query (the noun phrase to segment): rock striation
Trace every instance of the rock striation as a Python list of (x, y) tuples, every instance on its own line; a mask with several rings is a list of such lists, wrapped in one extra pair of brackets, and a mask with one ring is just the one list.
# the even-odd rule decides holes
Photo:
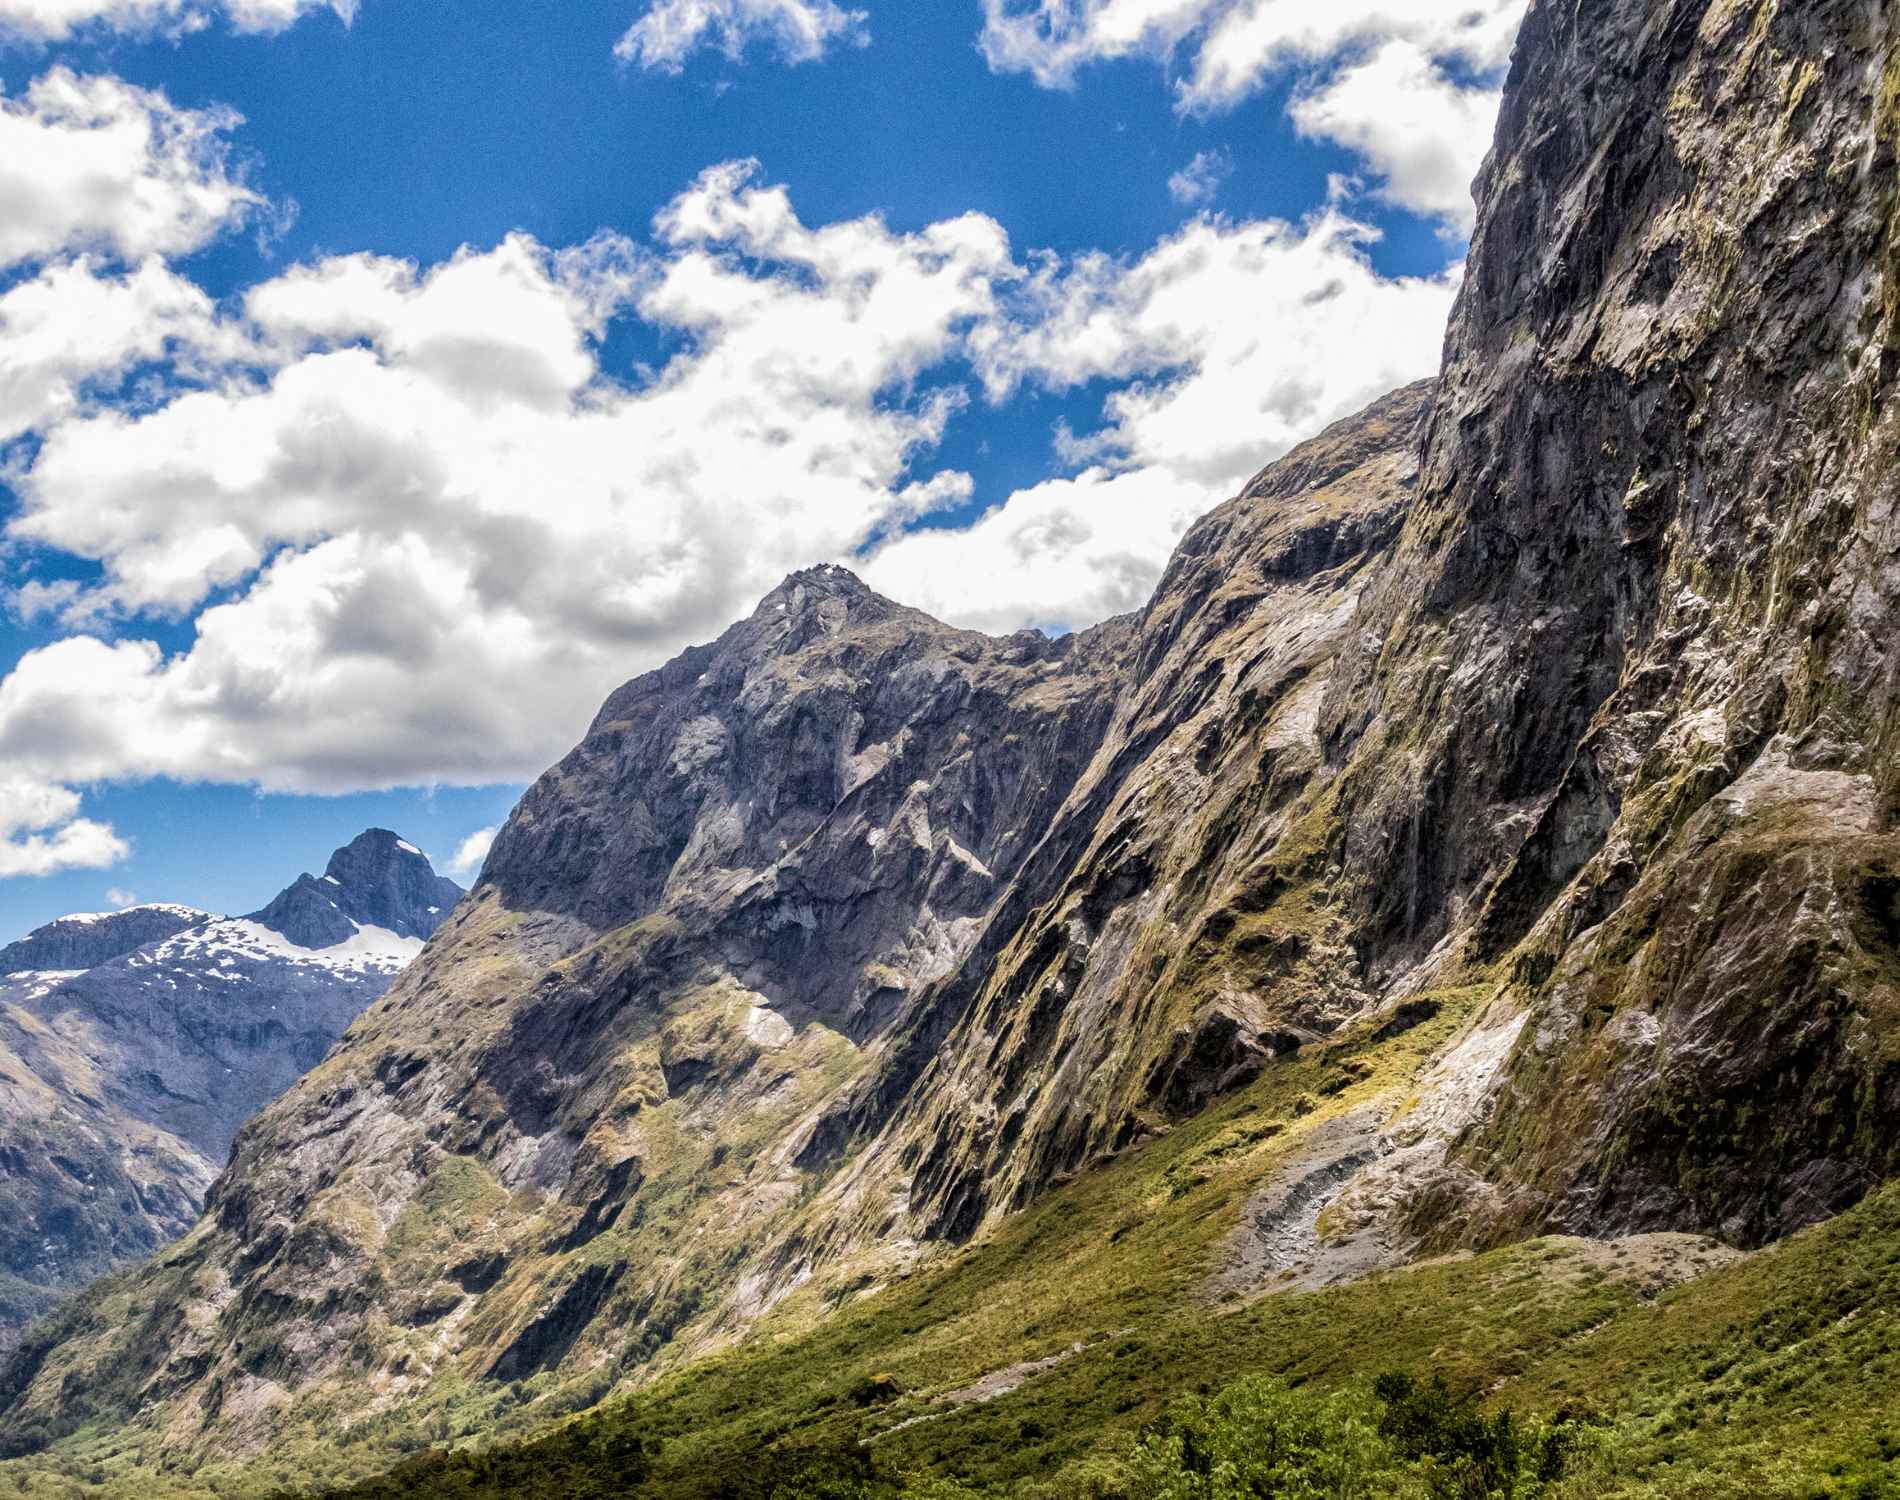
[[(390, 833), (376, 829), (336, 853), (324, 882), (306, 876), (250, 918), (228, 918), (168, 905), (60, 919), (0, 952), (0, 1126), (0, 1328), (10, 1339), (27, 1317), (106, 1270), (149, 1253), (189, 1228), (243, 1121), (313, 1067), (350, 1021), (384, 991), (459, 897), (459, 887), (434, 875), (425, 857)], [(310, 914), (319, 902), (329, 919), (320, 934), (311, 932)]]
[(297, 1424), (505, 1380), (598, 1393), (735, 1336), (801, 1286), (835, 1300), (904, 1270), (1355, 1019), (1410, 1026), (1453, 987), (1489, 995), (1396, 1115), (1365, 1118), (1261, 1205), (1266, 1265), (1294, 1208), (1303, 1286), (1425, 1252), (1539, 1233), (1705, 1232), (1750, 1247), (1841, 1209), (1893, 1171), (1900, 1132), (1900, 688), (1891, 647), (1899, 622), (1900, 16), (1863, 0), (1534, 0), (1513, 65), (1441, 379), (1396, 393), (1291, 453), (1191, 530), (1144, 611), (1062, 640), (959, 632), (877, 596), (837, 567), (797, 573), (722, 637), (616, 692), (576, 751), (531, 789), (497, 839), (481, 882), (410, 969), (309, 1075), (247, 1126), (186, 1239), (50, 1319), (0, 1374), (16, 1448), (108, 1411), (139, 1423), (173, 1453), (256, 1451)]
[(1354, 912), (1371, 945), (1399, 956), (1447, 936), (1465, 963), (1498, 967), (1507, 980), (1485, 1024), (1519, 1028), (1497, 1078), (1411, 1214), (1429, 1245), (1480, 1244), (1537, 1230), (1699, 1230), (1752, 1246), (1848, 1206), (1895, 1168), (1900, 1108), (1893, 899), (1900, 778), (1895, 664), (1900, 428), (1900, 13), (1851, 1), (1676, 4), (1534, 5), (1519, 43), (1433, 420), (1413, 518), (1365, 613), (1366, 653), (1325, 704), (1320, 733), (1354, 785), (1339, 822)]

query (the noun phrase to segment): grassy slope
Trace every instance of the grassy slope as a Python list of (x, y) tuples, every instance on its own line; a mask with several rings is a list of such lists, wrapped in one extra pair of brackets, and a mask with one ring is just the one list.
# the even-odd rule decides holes
[[(1591, 1264), (1566, 1242), (1536, 1241), (1482, 1257), (1440, 1263), (1311, 1296), (1282, 1296), (1219, 1309), (1203, 1301), (1204, 1282), (1250, 1191), (1318, 1123), (1377, 1094), (1396, 1094), (1478, 997), (1461, 991), (1436, 1020), (1384, 1043), (1361, 1038), (1310, 1051), (1190, 1124), (1065, 1187), (982, 1243), (830, 1314), (794, 1298), (751, 1343), (678, 1372), (570, 1424), (546, 1448), (501, 1448), (473, 1495), (526, 1498), (579, 1493), (597, 1479), (612, 1494), (628, 1436), (663, 1445), (643, 1493), (686, 1497), (728, 1488), (770, 1444), (847, 1444), (879, 1433), (873, 1449), (887, 1465), (999, 1485), (1051, 1474), (1072, 1459), (1124, 1441), (1176, 1396), (1263, 1371), (1326, 1387), (1393, 1368), (1444, 1373), (1453, 1384), (1535, 1412), (1582, 1404), (1622, 1420), (1624, 1494), (1731, 1496), (1881, 1494), (1900, 1444), (1900, 1189), (1883, 1192), (1844, 1218), (1647, 1303), (1634, 1285)], [(71, 1475), (136, 1495), (252, 1495), (284, 1484), (306, 1494), (378, 1466), (397, 1431), (368, 1425), (333, 1445), (289, 1444), (260, 1467), (157, 1479), (118, 1435), (84, 1434), (42, 1459), (0, 1470), (0, 1493), (74, 1494)], [(477, 1390), (417, 1417), (428, 1435), (523, 1432), (553, 1413), (534, 1387)], [(930, 1399), (1016, 1362), (1060, 1353), (1079, 1342), (1089, 1346), (996, 1401), (947, 1409)], [(422, 1466), (356, 1493), (371, 1497), (447, 1493), (440, 1470)], [(894, 1433), (900, 1421), (942, 1412)]]

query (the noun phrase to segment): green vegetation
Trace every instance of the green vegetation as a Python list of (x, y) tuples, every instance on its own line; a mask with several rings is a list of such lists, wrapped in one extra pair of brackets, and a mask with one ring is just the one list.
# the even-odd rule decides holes
[[(1378, 1098), (1402, 1108), (1413, 1078), (1485, 992), (1435, 995), (1440, 1013), (1396, 1037), (1363, 1031), (1281, 1062), (1249, 1089), (1058, 1190), (981, 1241), (911, 1272), (877, 1263), (841, 1304), (810, 1288), (786, 1302), (747, 1344), (672, 1371), (576, 1416), (613, 1372), (543, 1373), (523, 1382), (467, 1382), (344, 1430), (293, 1430), (256, 1465), (166, 1471), (163, 1444), (116, 1427), (83, 1432), (26, 1463), (0, 1466), (0, 1495), (173, 1498), (335, 1495), (341, 1500), (589, 1500), (632, 1493), (661, 1500), (969, 1500), (969, 1492), (1042, 1500), (1227, 1500), (1229, 1480), (1165, 1467), (1178, 1440), (1183, 1464), (1210, 1444), (1266, 1442), (1241, 1430), (1268, 1422), (1397, 1467), (1366, 1491), (1308, 1485), (1247, 1494), (1484, 1494), (1759, 1500), (1900, 1493), (1900, 1185), (1840, 1219), (1666, 1291), (1652, 1272), (1664, 1250), (1549, 1239), (1434, 1263), (1313, 1294), (1210, 1303), (1209, 1282), (1249, 1196), (1325, 1122)], [(1494, 1483), (1505, 1468), (1543, 1489), (1444, 1491), (1461, 1453)], [(1015, 1367), (1021, 1382), (977, 1400), (974, 1385)], [(1554, 1440), (1565, 1462), (1561, 1477), (1541, 1468)], [(1377, 1378), (1395, 1369), (1420, 1377), (1405, 1390)]]
[[(1367, 1389), (1362, 1382), (1325, 1394), (1261, 1376), (1237, 1381), (1214, 1397), (1184, 1397), (1135, 1439), (1110, 1452), (1074, 1462), (1048, 1480), (987, 1489), (918, 1471), (896, 1471), (863, 1443), (792, 1444), (696, 1470), (694, 1491), (721, 1500), (1030, 1500), (1567, 1500), (1595, 1494), (1614, 1468), (1614, 1437), (1599, 1423), (1567, 1413), (1550, 1422), (1523, 1424), (1510, 1412), (1487, 1414), (1437, 1380), (1427, 1383), (1391, 1372)], [(351, 1500), (485, 1500), (528, 1493), (578, 1500), (642, 1494), (654, 1478), (653, 1453), (634, 1437), (604, 1441), (578, 1427), (532, 1449), (493, 1455), (434, 1456), (351, 1491)]]

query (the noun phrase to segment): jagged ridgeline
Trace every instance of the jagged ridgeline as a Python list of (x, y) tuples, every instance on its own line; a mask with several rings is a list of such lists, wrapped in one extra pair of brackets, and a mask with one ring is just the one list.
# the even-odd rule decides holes
[[(1900, 16), (1864, 0), (1539, 0), (1524, 22), (1440, 381), (1398, 392), (1289, 455), (1188, 533), (1146, 610), (1062, 640), (963, 633), (881, 598), (833, 567), (796, 574), (726, 635), (615, 693), (578, 749), (530, 791), (497, 840), (480, 884), (410, 969), (307, 1078), (247, 1126), (190, 1234), (36, 1329), (3, 1377), (15, 1451), (61, 1441), (150, 1469), (306, 1454), (351, 1431), (358, 1449), (545, 1418), (747, 1336), (831, 1325), (931, 1346), (931, 1389), (1062, 1354), (1107, 1360), (1125, 1329), (1205, 1354), (1208, 1300), (1325, 1286), (1454, 1248), (1493, 1249), (1539, 1234), (1694, 1234), (1659, 1286), (1851, 1208), (1892, 1173), (1900, 1132), (1900, 762), (1895, 759), (1900, 329)], [(1506, 1249), (1463, 1270), (1257, 1304), (1258, 1352), (1339, 1347), (1329, 1308), (1368, 1341), (1406, 1350), (1390, 1309), (1407, 1284), (1474, 1319), (1510, 1276), (1550, 1289), (1495, 1344), (1568, 1338), (1610, 1314), (1537, 1253)]]

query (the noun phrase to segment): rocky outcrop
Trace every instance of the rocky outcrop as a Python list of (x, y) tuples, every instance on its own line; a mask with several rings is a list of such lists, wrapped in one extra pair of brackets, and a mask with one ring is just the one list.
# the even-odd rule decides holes
[[(312, 1068), (351, 1020), (384, 991), (459, 895), (459, 886), (434, 876), (425, 858), (391, 834), (373, 830), (336, 855), (329, 885), (304, 877), (257, 916), (236, 920), (171, 906), (61, 919), (4, 951), (42, 965), (49, 957), (76, 965), (65, 970), (30, 969), (0, 978), (0, 1284), (0, 1334), (11, 1337), (27, 1317), (106, 1270), (149, 1253), (190, 1226), (242, 1122)], [(312, 889), (339, 893), (328, 909), (347, 930), (321, 946), (297, 941), (295, 924), (281, 920)], [(343, 911), (370, 913), (391, 925), (351, 921)]]
[(570, 1382), (587, 1395), (736, 1334), (801, 1285), (843, 1293), (957, 1241), (1357, 1017), (1408, 1026), (1454, 984), (1491, 996), (1394, 1117), (1367, 1118), (1256, 1204), (1260, 1263), (1316, 1285), (1412, 1254), (1544, 1230), (1712, 1232), (1749, 1246), (1843, 1206), (1892, 1169), (1900, 1122), (1900, 847), (1896, 847), (1894, 374), (1900, 370), (1900, 20), (1863, 0), (1539, 0), (1525, 22), (1441, 382), (1398, 393), (1291, 454), (1191, 531), (1146, 610), (1072, 638), (988, 638), (939, 625), (828, 567), (793, 576), (728, 634), (615, 693), (581, 746), (531, 790), (498, 838), (481, 882), (417, 963), (306, 1079), (246, 1128), (197, 1228), (169, 1254), (64, 1311), (7, 1368), (14, 1434), (74, 1423), (74, 1390), (163, 1434), (166, 1452), (258, 1447), (304, 1414), (400, 1405), (472, 1381)]

